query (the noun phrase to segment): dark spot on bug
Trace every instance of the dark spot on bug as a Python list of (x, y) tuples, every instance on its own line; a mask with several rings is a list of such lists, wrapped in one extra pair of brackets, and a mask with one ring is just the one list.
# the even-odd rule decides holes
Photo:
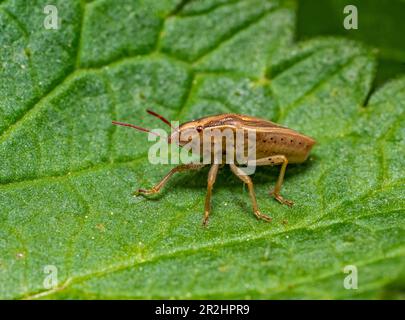
[(197, 132), (201, 132), (203, 129), (203, 127), (201, 126), (199, 126), (196, 128)]
[(293, 140), (290, 140), (291, 143), (293, 143)]
[(266, 142), (268, 141), (265, 139), (262, 140), (264, 144)]
[(279, 139), (282, 141), (283, 141), (283, 138)]
[(302, 145), (301, 141), (300, 143), (299, 141), (299, 145)]

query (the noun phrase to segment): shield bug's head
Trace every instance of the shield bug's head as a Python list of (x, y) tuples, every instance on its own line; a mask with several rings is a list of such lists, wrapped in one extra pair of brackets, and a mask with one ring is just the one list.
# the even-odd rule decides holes
[(192, 141), (200, 141), (202, 138), (203, 132), (205, 128), (204, 123), (200, 120), (194, 120), (192, 121), (186, 122), (182, 124), (178, 127), (174, 129), (169, 139), (169, 143), (174, 142), (178, 143), (180, 147), (188, 143)]
[(223, 128), (229, 125), (236, 126), (235, 119), (234, 115), (228, 114), (230, 115), (217, 115), (209, 116), (186, 122), (182, 124), (177, 128), (176, 127), (168, 141), (177, 141), (180, 146), (184, 146), (192, 141), (198, 144), (202, 144), (205, 135), (215, 134), (215, 130)]

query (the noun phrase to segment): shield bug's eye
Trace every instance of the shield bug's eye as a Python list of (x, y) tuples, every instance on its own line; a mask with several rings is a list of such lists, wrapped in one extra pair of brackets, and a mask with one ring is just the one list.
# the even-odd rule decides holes
[(203, 127), (201, 126), (199, 126), (196, 128), (197, 132), (201, 132), (203, 129)]

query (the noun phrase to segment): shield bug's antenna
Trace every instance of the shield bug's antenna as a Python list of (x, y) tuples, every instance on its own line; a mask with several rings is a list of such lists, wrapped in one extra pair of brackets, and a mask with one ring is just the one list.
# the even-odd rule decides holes
[(168, 125), (173, 129), (174, 129), (174, 128), (168, 120), (161, 115), (160, 115), (155, 112), (151, 110), (147, 109), (146, 112), (158, 118)]
[(131, 124), (121, 122), (113, 121), (112, 120), (112, 124), (121, 126), (130, 127), (136, 129), (140, 131), (147, 132), (155, 135), (161, 137), (158, 133), (154, 132), (149, 129), (138, 126)]

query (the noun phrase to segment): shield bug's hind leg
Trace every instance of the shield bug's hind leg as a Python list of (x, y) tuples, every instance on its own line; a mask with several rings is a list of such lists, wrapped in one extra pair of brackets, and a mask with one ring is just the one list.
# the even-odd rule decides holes
[(269, 222), (273, 219), (272, 218), (266, 215), (261, 213), (258, 209), (256, 198), (254, 190), (253, 183), (250, 177), (245, 174), (242, 170), (235, 165), (231, 163), (230, 167), (233, 173), (245, 183), (247, 184), (252, 203), (255, 216), (259, 219), (262, 219)]
[(279, 176), (274, 189), (269, 193), (274, 196), (275, 199), (281, 203), (289, 206), (293, 206), (293, 202), (289, 200), (284, 199), (280, 194), (281, 187), (284, 179), (284, 176), (288, 162), (287, 158), (283, 155), (277, 155), (269, 157), (268, 157), (256, 160), (255, 163), (257, 166), (264, 165), (281, 165)]
[(211, 204), (211, 198), (213, 186), (215, 182), (217, 175), (219, 164), (213, 164), (210, 169), (208, 176), (207, 191), (205, 202), (205, 208), (204, 212), (203, 225), (207, 225), (208, 220), (210, 212)]
[(174, 173), (179, 172), (191, 170), (198, 170), (205, 166), (205, 164), (191, 164), (193, 163), (189, 164), (180, 165), (174, 168), (157, 184), (152, 188), (150, 189), (139, 189), (133, 193), (136, 196), (141, 194), (145, 195), (149, 195), (153, 194), (158, 193), (161, 189), (168, 181)]

